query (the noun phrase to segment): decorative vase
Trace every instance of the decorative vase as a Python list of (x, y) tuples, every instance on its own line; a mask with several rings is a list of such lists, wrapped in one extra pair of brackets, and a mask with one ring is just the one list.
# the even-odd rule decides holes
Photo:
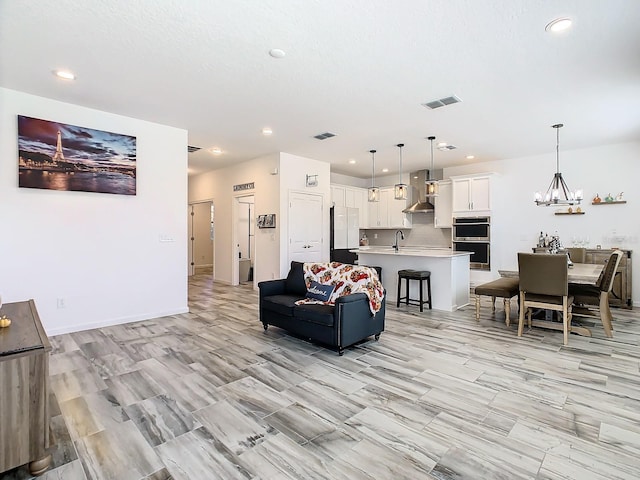
[(596, 195), (593, 199), (593, 203), (600, 203), (601, 201), (601, 199), (597, 193)]

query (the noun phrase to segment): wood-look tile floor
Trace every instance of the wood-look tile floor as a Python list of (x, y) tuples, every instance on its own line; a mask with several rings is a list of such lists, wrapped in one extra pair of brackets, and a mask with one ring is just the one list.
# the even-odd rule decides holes
[[(534, 329), (517, 339), (515, 322), (507, 328), (500, 307), (494, 317), (487, 303), (483, 303), (481, 322), (475, 323), (473, 305), (452, 313), (429, 311), (419, 314), (417, 307), (387, 307), (386, 330), (377, 343), (372, 339), (346, 351), (344, 356), (292, 336), (273, 326), (265, 334), (258, 320), (257, 293), (246, 286), (236, 288), (212, 283), (209, 275), (197, 275), (190, 280), (190, 313), (54, 337), (50, 368), (53, 412), (52, 432), (56, 441), (52, 469), (40, 478), (72, 480), (339, 479), (640, 479), (640, 322), (635, 311), (614, 310), (614, 339), (605, 338), (601, 325), (593, 325), (593, 338), (571, 335), (569, 347), (562, 346), (562, 332)], [(0, 476), (4, 480), (30, 478), (23, 467)]]

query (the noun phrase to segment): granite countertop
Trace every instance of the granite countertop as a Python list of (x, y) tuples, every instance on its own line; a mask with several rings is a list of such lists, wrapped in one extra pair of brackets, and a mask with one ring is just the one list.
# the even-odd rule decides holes
[(449, 258), (454, 257), (471, 255), (471, 252), (458, 252), (446, 247), (425, 247), (401, 246), (397, 252), (393, 247), (385, 246), (366, 246), (351, 250), (351, 252), (359, 254), (401, 255), (406, 256), (431, 257)]

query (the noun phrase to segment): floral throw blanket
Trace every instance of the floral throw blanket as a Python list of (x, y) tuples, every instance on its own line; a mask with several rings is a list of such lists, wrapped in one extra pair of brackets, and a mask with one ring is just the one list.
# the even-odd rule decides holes
[(357, 293), (365, 293), (369, 300), (369, 306), (373, 316), (380, 310), (384, 296), (384, 289), (380, 281), (376, 270), (372, 268), (336, 262), (329, 263), (304, 263), (303, 268), (305, 281), (308, 290), (313, 281), (326, 285), (331, 285), (336, 287), (327, 302), (307, 298), (297, 301), (296, 304), (309, 303), (320, 303), (334, 305), (336, 299), (342, 296)]

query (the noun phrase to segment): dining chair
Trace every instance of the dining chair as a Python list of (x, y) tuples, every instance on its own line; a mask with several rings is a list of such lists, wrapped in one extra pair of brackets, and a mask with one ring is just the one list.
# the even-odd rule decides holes
[(608, 259), (604, 267), (596, 284), (589, 284), (569, 283), (569, 295), (574, 296), (574, 315), (582, 317), (599, 318), (602, 324), (607, 337), (613, 337), (612, 317), (609, 302), (609, 295), (613, 287), (615, 275), (621, 260), (623, 252), (619, 250), (615, 250)]
[(563, 330), (563, 344), (568, 345), (568, 339), (571, 328), (572, 308), (573, 298), (568, 295), (568, 265), (565, 255), (531, 253), (518, 253), (520, 304), (518, 331), (518, 336), (522, 336), (525, 316), (527, 316), (529, 328), (531, 324), (532, 308), (546, 309), (561, 312), (563, 320), (562, 326), (549, 322), (548, 327)]
[(575, 263), (586, 263), (586, 248), (577, 248), (571, 247), (566, 249), (572, 262)]

